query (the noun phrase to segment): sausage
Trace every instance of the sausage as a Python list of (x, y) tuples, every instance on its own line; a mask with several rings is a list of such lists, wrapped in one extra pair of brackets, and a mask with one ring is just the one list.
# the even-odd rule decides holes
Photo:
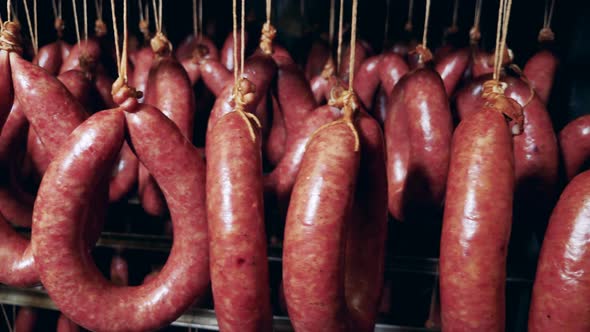
[[(533, 92), (525, 82), (517, 78), (506, 76), (501, 79), (507, 83), (505, 94), (516, 101), (522, 107), (525, 121), (523, 134), (514, 137), (514, 153), (516, 178), (515, 205), (518, 214), (523, 213), (531, 220), (544, 220), (550, 212), (545, 209), (553, 204), (553, 196), (557, 188), (559, 161), (559, 153), (558, 146), (551, 120), (544, 104), (537, 96), (532, 96)], [(482, 107), (485, 101), (481, 98), (482, 86), (489, 75), (476, 79), (457, 94), (457, 110), (460, 117), (464, 119), (469, 118), (474, 111), (473, 107)]]
[[(238, 112), (234, 111), (226, 114), (218, 120), (207, 136), (206, 148), (207, 154), (207, 217), (209, 225), (210, 260), (211, 278), (217, 318), (221, 331), (272, 331), (272, 313), (271, 308), (264, 217), (264, 210), (260, 129), (254, 122)], [(249, 131), (254, 129), (254, 138)]]
[(438, 72), (442, 79), (448, 96), (451, 96), (454, 92), (457, 85), (462, 78), (470, 60), (470, 51), (466, 47), (452, 52), (440, 58), (435, 65), (435, 70)]
[(18, 311), (16, 318), (14, 322), (14, 326), (12, 330), (18, 332), (33, 332), (38, 319), (38, 312), (36, 309), (28, 307), (21, 307)]
[[(205, 212), (205, 164), (198, 152), (171, 121), (158, 110), (148, 105), (139, 105), (124, 114), (120, 109), (104, 111), (95, 114), (76, 129), (50, 165), (40, 186), (35, 207), (32, 234), (33, 252), (43, 284), (59, 309), (73, 321), (87, 329), (97, 331), (154, 330), (171, 322), (188, 308), (192, 302), (206, 292), (209, 284), (209, 261), (207, 227)], [(97, 183), (105, 182), (120, 150), (127, 129), (132, 147), (140, 160), (148, 169), (164, 192), (171, 213), (175, 234), (170, 256), (161, 272), (149, 283), (133, 287), (121, 287), (108, 282), (89, 262), (92, 258), (77, 236), (86, 227), (84, 218)], [(106, 192), (101, 199), (106, 202)]]
[(455, 98), (455, 120), (457, 123), (462, 120), (481, 109), (483, 106), (484, 102), (481, 96), (483, 89), (483, 83), (487, 80), (491, 78), (491, 75), (487, 75), (474, 79), (457, 91)]
[(586, 331), (590, 329), (590, 289), (587, 276), (584, 272), (588, 270), (589, 258), (587, 248), (587, 241), (590, 231), (588, 222), (590, 172), (584, 172), (577, 176), (567, 185), (551, 215), (540, 253), (533, 290), (529, 315), (528, 330), (532, 332), (541, 331)]
[(533, 55), (526, 63), (524, 67), (523, 72), (526, 77), (543, 103), (547, 103), (550, 97), (559, 61), (555, 55), (550, 50), (541, 50)]
[[(234, 39), (233, 37), (234, 35), (232, 31), (226, 38), (222, 47), (220, 58), (220, 62), (230, 71), (233, 71), (234, 67), (234, 52), (236, 52), (239, 56), (241, 53), (241, 30), (237, 31), (238, 37), (237, 45), (238, 49), (234, 50)], [(244, 33), (244, 40), (245, 45), (248, 45), (248, 34), (246, 30)]]
[(512, 136), (503, 115), (499, 111), (484, 108), (461, 122), (454, 133), (445, 205), (440, 250), (440, 287), (442, 326), (445, 331), (505, 331), (505, 288), (507, 247), (510, 235), (514, 186), (514, 159), (512, 149)]
[(0, 93), (3, 97), (0, 100), (0, 132), (8, 116), (13, 105), (14, 97), (14, 93), (12, 85), (10, 60), (9, 55), (10, 53), (4, 50), (0, 50)]
[[(232, 72), (223, 66), (223, 64), (218, 61), (206, 59), (201, 61), (199, 67), (201, 76), (205, 84), (210, 91), (217, 97), (220, 95), (224, 88), (232, 84), (234, 78)], [(245, 66), (246, 69), (246, 63)]]
[(285, 146), (287, 138), (283, 115), (276, 97), (271, 94), (272, 104), (272, 123), (268, 138), (265, 143), (264, 150), (264, 154), (269, 163), (274, 167), (280, 161), (285, 152)]
[[(355, 73), (357, 72), (364, 60), (372, 54), (372, 49), (369, 43), (359, 39), (356, 43), (354, 65), (354, 69)], [(338, 73), (340, 77), (344, 82), (348, 82), (349, 74), (350, 46), (347, 46), (342, 55), (342, 59)]]
[[(494, 67), (494, 53), (488, 53), (482, 50), (474, 50), (472, 56), (472, 66), (471, 70), (473, 79), (484, 75), (493, 73)], [(514, 57), (513, 52), (508, 48), (506, 48), (506, 51), (503, 57), (502, 67), (512, 62)]]
[(64, 314), (60, 314), (58, 319), (56, 332), (76, 332), (80, 331), (80, 330), (79, 326), (67, 318)]
[(379, 87), (380, 81), (380, 77), (379, 73), (381, 69), (380, 65), (382, 58), (379, 54), (368, 58), (362, 63), (354, 78), (354, 89), (364, 108), (371, 110), (373, 107), (373, 101), (375, 93)]
[[(323, 125), (335, 120), (342, 115), (340, 110), (331, 106), (325, 105), (319, 107), (309, 114), (305, 121), (294, 135), (288, 139), (284, 156), (272, 172), (266, 175), (264, 179), (265, 193), (265, 200), (272, 201), (276, 200), (280, 210), (286, 210), (295, 180), (300, 168), (306, 146), (312, 134)], [(283, 216), (285, 211), (282, 211)]]
[[(382, 89), (384, 90), (388, 96), (393, 90), (395, 86), (405, 74), (409, 72), (409, 68), (407, 63), (402, 57), (397, 54), (393, 52), (386, 52), (381, 55), (382, 57), (379, 70), (379, 77), (381, 84)], [(382, 117), (382, 124), (385, 118), (386, 117)]]
[(355, 137), (346, 122), (338, 122), (315, 133), (306, 148), (300, 170), (295, 182), (286, 222), (283, 256), (283, 285), (289, 316), (295, 331), (347, 331), (349, 326), (344, 289), (345, 257), (344, 252), (347, 236), (346, 226), (349, 221), (352, 208), (360, 157), (359, 151), (355, 151)]
[(562, 158), (567, 178), (568, 181), (574, 178), (579, 172), (586, 170), (590, 155), (590, 139), (587, 138), (590, 133), (590, 115), (586, 115), (580, 117), (569, 123), (563, 128), (559, 134), (559, 143), (561, 148)]
[(129, 277), (128, 266), (127, 261), (123, 257), (117, 254), (112, 257), (110, 268), (110, 278), (113, 283), (120, 286), (126, 286), (130, 283), (128, 281)]
[(345, 258), (345, 289), (346, 299), (352, 323), (352, 331), (374, 331), (376, 318), (379, 308), (383, 286), (387, 230), (387, 182), (385, 164), (385, 145), (382, 131), (378, 122), (366, 114), (362, 113), (357, 121), (361, 148), (360, 165), (352, 212), (352, 216), (348, 225)]
[(73, 46), (67, 58), (65, 58), (59, 72), (62, 73), (73, 69), (77, 69), (86, 72), (95, 68), (99, 61), (102, 53), (99, 41), (97, 39), (91, 38), (92, 39), (83, 40)]
[[(160, 110), (177, 125), (182, 134), (190, 141), (192, 141), (194, 121), (195, 102), (195, 98), (190, 80), (181, 64), (171, 56), (165, 56), (155, 59), (149, 73), (145, 94), (145, 102), (156, 107)], [(149, 215), (163, 215), (165, 212), (165, 202), (161, 192), (145, 167), (140, 164), (138, 178), (139, 184), (138, 193), (144, 209)]]
[(16, 232), (8, 223), (0, 213), (0, 238), (2, 238), (2, 249), (0, 252), (0, 283), (19, 287), (35, 285), (39, 281), (35, 266), (35, 262), (29, 246), (29, 241)]
[(330, 92), (332, 87), (332, 80), (337, 80), (332, 76), (326, 77), (323, 75), (319, 75), (315, 77), (310, 81), (310, 87), (314, 96), (314, 99), (318, 105), (325, 104), (329, 97)]
[[(265, 130), (268, 130), (268, 118), (264, 101), (264, 98), (267, 94), (270, 85), (276, 73), (277, 68), (275, 63), (272, 58), (258, 49), (254, 54), (247, 59), (244, 65), (244, 77), (254, 84), (256, 88), (254, 95), (254, 99), (252, 103), (248, 105), (246, 111), (255, 114), (261, 123), (263, 132), (262, 137), (264, 138), (267, 136)], [(209, 118), (207, 132), (208, 134), (219, 118), (233, 110), (232, 99), (233, 79), (222, 91), (217, 98), (214, 105)], [(262, 106), (259, 104), (263, 102)]]
[(32, 219), (32, 212), (34, 200), (33, 196), (24, 190), (18, 180), (19, 176), (18, 171), (22, 169), (21, 163), (24, 156), (22, 147), (25, 146), (27, 138), (28, 122), (24, 114), (20, 108), (18, 102), (15, 103), (2, 132), (0, 136), (0, 214), (13, 224), (26, 227), (30, 227)]
[[(114, 80), (104, 72), (106, 71), (100, 65), (94, 78), (94, 87), (100, 99), (102, 107), (93, 109), (95, 111), (101, 109), (107, 109), (114, 108), (117, 106), (113, 100), (111, 91)], [(128, 68), (128, 72), (131, 72), (128, 77), (133, 77), (133, 73)]]
[(431, 69), (422, 68), (413, 71), (403, 77), (395, 87), (389, 99), (390, 103), (385, 123), (385, 130), (387, 149), (387, 160), (389, 211), (397, 220), (403, 220), (425, 210), (437, 209), (443, 201), (449, 164), (452, 133), (452, 120), (447, 96), (440, 76)]
[(63, 41), (59, 40), (52, 43), (46, 45), (40, 48), (39, 49), (33, 60), (33, 63), (47, 70), (51, 75), (56, 76), (59, 72), (65, 58), (63, 58), (62, 45)]
[(184, 60), (192, 58), (195, 50), (199, 47), (205, 47), (207, 51), (208, 58), (219, 60), (219, 51), (212, 40), (206, 36), (203, 35), (195, 36), (191, 34), (184, 39), (178, 46), (175, 51), (175, 57), (181, 62), (185, 61)]
[(327, 43), (323, 41), (315, 41), (312, 45), (308, 54), (307, 60), (305, 66), (305, 77), (309, 80), (321, 74), (322, 71), (325, 64), (331, 56), (331, 51)]
[(206, 37), (202, 37), (202, 41), (198, 41), (190, 35), (177, 49), (176, 54), (177, 59), (179, 60), (185, 69), (193, 85), (199, 80), (201, 73), (200, 62), (206, 59), (213, 61), (227, 71), (227, 68), (223, 67), (219, 61), (219, 52), (212, 41)]
[[(151, 47), (147, 46), (148, 47), (143, 47), (137, 51), (135, 57), (130, 59), (133, 59), (134, 68), (133, 77), (132, 75), (130, 81), (135, 88), (139, 91), (145, 92), (148, 80), (149, 73), (154, 57)], [(139, 98), (139, 102), (143, 102), (145, 97), (145, 93), (143, 97)]]

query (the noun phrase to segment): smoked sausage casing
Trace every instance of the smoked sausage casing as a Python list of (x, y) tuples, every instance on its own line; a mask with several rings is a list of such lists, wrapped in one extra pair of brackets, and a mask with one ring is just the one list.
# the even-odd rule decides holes
[(590, 331), (590, 279), (587, 272), (590, 268), (590, 251), (588, 251), (588, 240), (590, 236), (590, 172), (586, 171), (575, 177), (566, 187), (552, 213), (542, 245), (534, 284), (529, 316), (528, 328), (529, 332), (546, 331)]
[[(216, 314), (221, 331), (272, 331), (272, 324), (264, 216), (261, 145), (260, 131), (256, 124), (238, 111), (233, 111), (220, 118), (207, 136), (207, 215), (209, 224), (211, 275)], [(251, 136), (250, 128), (254, 130), (255, 137)]]
[(526, 77), (543, 103), (547, 103), (549, 99), (558, 65), (558, 59), (550, 50), (542, 50), (533, 55), (527, 62), (524, 67), (523, 72)]
[(355, 149), (355, 138), (349, 126), (342, 121), (316, 132), (308, 145), (294, 186), (286, 222), (283, 257), (283, 284), (290, 319), (296, 331), (346, 331), (348, 327), (344, 287), (345, 260), (344, 251), (347, 234), (346, 226), (349, 221), (353, 200), (359, 163), (359, 153)]
[(514, 165), (512, 147), (512, 136), (502, 113), (485, 108), (461, 122), (454, 133), (445, 204), (440, 252), (440, 288), (442, 316), (442, 326), (445, 331), (505, 331), (505, 295), (506, 261), (508, 242), (510, 236), (514, 185)]
[(569, 123), (563, 128), (559, 134), (559, 141), (566, 174), (568, 180), (573, 179), (580, 171), (584, 171), (590, 160), (590, 115), (586, 115), (578, 118)]
[[(32, 243), (39, 272), (44, 285), (59, 309), (79, 325), (94, 331), (135, 331), (154, 330), (171, 322), (187, 309), (194, 300), (206, 293), (209, 283), (209, 263), (207, 225), (205, 214), (205, 163), (198, 152), (173, 123), (159, 111), (148, 105), (141, 105), (131, 113), (116, 109), (97, 113), (73, 132), (48, 169), (40, 187), (33, 217)], [(106, 180), (119, 152), (125, 133), (126, 127), (132, 146), (141, 162), (146, 166), (164, 192), (174, 226), (174, 242), (166, 264), (160, 273), (148, 283), (134, 287), (121, 287), (108, 282), (91, 262), (90, 253), (79, 238), (79, 232), (85, 228), (84, 221), (88, 213), (95, 210), (89, 207), (96, 184)], [(106, 202), (106, 191), (102, 200)]]

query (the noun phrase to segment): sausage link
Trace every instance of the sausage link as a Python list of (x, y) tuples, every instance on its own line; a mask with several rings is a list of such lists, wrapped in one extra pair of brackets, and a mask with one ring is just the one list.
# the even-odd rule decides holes
[(555, 55), (550, 50), (542, 50), (533, 55), (526, 63), (523, 72), (526, 77), (543, 103), (547, 103), (550, 97), (559, 61)]
[(12, 85), (11, 73), (11, 69), (9, 53), (4, 50), (0, 50), (0, 94), (3, 98), (0, 98), (0, 131), (1, 131), (13, 105), (14, 97), (14, 93)]
[(64, 60), (62, 57), (62, 45), (63, 41), (59, 40), (52, 43), (46, 45), (40, 48), (34, 58), (33, 63), (43, 68), (48, 71), (48, 73), (54, 76), (58, 75)]
[(80, 331), (80, 330), (79, 326), (67, 318), (64, 314), (60, 314), (58, 320), (57, 325), (56, 332), (76, 332)]
[[(237, 112), (230, 112), (217, 121), (207, 137), (207, 211), (210, 240), (210, 267), (215, 308), (220, 328), (224, 331), (272, 331), (272, 325), (266, 244), (262, 174), (261, 144), (260, 131), (251, 120), (246, 120)], [(255, 142), (250, 134), (248, 126), (255, 127)]]
[(435, 69), (441, 77), (444, 83), (447, 94), (449, 97), (453, 94), (457, 85), (463, 77), (465, 71), (470, 61), (470, 51), (466, 47), (452, 52), (446, 55), (436, 62)]
[(379, 87), (380, 81), (380, 74), (379, 74), (382, 57), (379, 55), (367, 58), (361, 65), (354, 78), (354, 90), (357, 94), (364, 108), (371, 110), (373, 107), (373, 101), (375, 93)]
[(283, 156), (286, 148), (287, 135), (284, 122), (283, 113), (277, 100), (274, 95), (271, 95), (272, 101), (272, 124), (268, 138), (265, 143), (264, 150), (264, 154), (269, 163), (273, 166), (277, 165)]
[(14, 324), (13, 331), (18, 332), (33, 332), (38, 319), (38, 313), (37, 309), (32, 308), (28, 307), (21, 307), (18, 311)]
[(0, 214), (4, 216), (10, 223), (21, 226), (30, 227), (32, 220), (32, 213), (34, 198), (32, 195), (24, 190), (18, 180), (20, 174), (18, 173), (22, 168), (21, 162), (24, 157), (22, 147), (25, 146), (27, 138), (28, 122), (24, 114), (16, 101), (0, 136)]
[(398, 221), (415, 215), (426, 208), (437, 209), (443, 200), (449, 164), (452, 129), (452, 120), (447, 96), (442, 81), (437, 73), (429, 69), (422, 68), (405, 75), (395, 88), (390, 97), (391, 101), (385, 124), (387, 151), (387, 163), (389, 191), (389, 211)]
[(203, 47), (207, 49), (207, 54), (208, 58), (215, 60), (219, 60), (219, 51), (212, 40), (208, 37), (203, 35), (195, 36), (191, 34), (180, 43), (176, 48), (175, 53), (175, 57), (181, 62), (185, 61), (184, 60), (192, 58), (195, 50), (200, 47)]
[(359, 152), (355, 151), (355, 139), (349, 126), (342, 121), (317, 132), (307, 146), (294, 187), (286, 222), (283, 257), (283, 284), (290, 319), (295, 331), (348, 331), (347, 310), (344, 289), (345, 258), (344, 251), (346, 243), (347, 229), (353, 202), (359, 164)]
[[(194, 121), (195, 102), (195, 98), (190, 81), (184, 69), (175, 59), (169, 56), (159, 58), (154, 61), (148, 77), (148, 82), (145, 93), (145, 102), (156, 107), (175, 123), (183, 135), (190, 141), (192, 141)], [(139, 194), (144, 210), (151, 215), (163, 215), (166, 210), (165, 202), (162, 193), (147, 170), (144, 165), (139, 165)]]
[(201, 78), (201, 62), (205, 60), (210, 60), (222, 67), (225, 71), (229, 72), (219, 61), (219, 52), (213, 42), (209, 38), (205, 37), (200, 41), (197, 40), (190, 35), (176, 50), (176, 57), (183, 66), (187, 73), (193, 85)]
[(317, 41), (312, 44), (308, 55), (305, 66), (305, 75), (306, 79), (310, 80), (314, 77), (320, 75), (323, 69), (325, 64), (331, 56), (331, 52), (329, 47), (327, 43), (323, 41)]
[[(388, 96), (392, 92), (395, 86), (401, 79), (405, 75), (409, 72), (409, 68), (407, 63), (402, 57), (397, 54), (393, 52), (386, 52), (381, 55), (382, 58), (379, 69), (379, 77), (381, 84), (382, 88)], [(383, 116), (382, 123), (383, 123), (385, 118)]]
[(590, 141), (589, 137), (590, 133), (590, 115), (586, 115), (580, 117), (569, 123), (563, 128), (559, 134), (559, 142), (566, 174), (568, 181), (574, 178), (577, 174), (586, 169), (590, 159)]
[(440, 285), (442, 324), (444, 331), (505, 331), (505, 288), (507, 247), (510, 235), (514, 186), (514, 159), (512, 149), (512, 137), (503, 115), (497, 111), (485, 108), (460, 123), (454, 134), (444, 213), (440, 252)]
[(220, 95), (224, 88), (225, 88), (233, 83), (233, 76), (231, 72), (226, 68), (218, 61), (206, 59), (202, 60), (199, 66), (202, 79), (209, 90), (217, 97)]
[[(359, 69), (364, 60), (372, 54), (372, 49), (369, 43), (363, 40), (357, 40), (356, 45), (355, 51), (354, 68), (354, 73), (358, 72)], [(342, 59), (338, 73), (341, 80), (348, 83), (349, 74), (349, 70), (350, 52), (351, 50), (349, 44), (344, 51), (342, 55)]]
[[(131, 82), (134, 87), (139, 91), (145, 92), (147, 84), (149, 72), (154, 58), (154, 54), (150, 46), (146, 46), (138, 50), (134, 58), (131, 58), (133, 62), (134, 66), (133, 74), (131, 77)], [(145, 98), (145, 93), (143, 97), (138, 99), (139, 102), (143, 102)]]
[(589, 205), (590, 190), (590, 172), (584, 172), (574, 178), (566, 187), (552, 213), (541, 249), (533, 290), (528, 323), (528, 330), (532, 332), (543, 331), (590, 331), (590, 281), (588, 275), (584, 272), (588, 270), (590, 261), (587, 248), (588, 240), (590, 233)]
[(99, 62), (102, 53), (99, 41), (96, 39), (90, 38), (92, 39), (83, 40), (73, 46), (67, 58), (65, 58), (59, 72), (60, 73), (74, 69), (85, 71), (94, 68)]
[(346, 269), (345, 280), (345, 289), (347, 304), (352, 323), (352, 331), (374, 331), (376, 318), (379, 308), (383, 286), (385, 255), (385, 242), (387, 235), (387, 184), (385, 164), (385, 145), (382, 130), (377, 121), (363, 113), (357, 121), (361, 148), (360, 165), (357, 187), (355, 193), (351, 220), (348, 226), (347, 236), (345, 265)]
[[(236, 32), (238, 33), (237, 39), (238, 37), (237, 45), (238, 49), (234, 50), (234, 35), (232, 31), (226, 38), (222, 47), (220, 61), (230, 72), (234, 70), (234, 52), (235, 52), (239, 55), (241, 52), (241, 43), (240, 39), (241, 34), (241, 30)], [(245, 31), (244, 34), (245, 45), (248, 45), (248, 39), (249, 39), (247, 31)]]
[[(84, 328), (97, 331), (138, 331), (153, 330), (167, 324), (183, 313), (195, 299), (206, 292), (209, 282), (209, 262), (204, 188), (205, 174), (204, 162), (197, 151), (172, 122), (159, 111), (147, 105), (141, 105), (131, 113), (116, 109), (97, 113), (78, 128), (70, 137), (51, 164), (40, 186), (35, 208), (32, 235), (33, 251), (44, 286), (61, 311)], [(108, 282), (91, 262), (89, 252), (78, 239), (88, 207), (97, 183), (104, 182), (120, 150), (127, 129), (135, 153), (162, 187), (170, 209), (175, 233), (170, 255), (162, 271), (151, 282), (135, 287), (121, 287)]]

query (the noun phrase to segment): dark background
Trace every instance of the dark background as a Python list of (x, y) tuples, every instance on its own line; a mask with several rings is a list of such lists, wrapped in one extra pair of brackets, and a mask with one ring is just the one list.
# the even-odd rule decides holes
[[(590, 6), (583, 1), (556, 1), (552, 27), (556, 35), (554, 50), (562, 61), (555, 90), (549, 107), (553, 117), (556, 129), (560, 129), (569, 119), (588, 112), (590, 86), (584, 75), (590, 70), (588, 62), (590, 51), (585, 42), (590, 38), (590, 25), (584, 21), (590, 17)], [(329, 0), (314, 1), (310, 0), (273, 0), (273, 21), (279, 32), (278, 41), (289, 49), (295, 58), (302, 62), (312, 42), (328, 32)], [(403, 26), (407, 17), (408, 0), (392, 0), (388, 14), (385, 0), (359, 0), (358, 36), (371, 42), (377, 53), (382, 47), (384, 39), (392, 41), (411, 38), (421, 39), (425, 0), (414, 0), (414, 35), (404, 33)], [(542, 25), (545, 1), (514, 1), (509, 29), (508, 42), (515, 54), (517, 64), (521, 65), (538, 49), (537, 34)], [(192, 0), (164, 0), (163, 25), (168, 36), (175, 45), (192, 31)], [(231, 0), (219, 1), (203, 0), (204, 23), (210, 36), (220, 45), (231, 29)], [(453, 0), (432, 0), (428, 44), (432, 49), (441, 44), (444, 29), (451, 24)], [(494, 47), (498, 0), (484, 0), (481, 18), (482, 44), (487, 50)], [(53, 41), (56, 37), (53, 27), (53, 16), (50, 0), (37, 0), (39, 7), (39, 33), (40, 45)], [(459, 25), (460, 31), (453, 40), (459, 47), (468, 43), (468, 31), (472, 24), (475, 0), (459, 0)], [(256, 40), (259, 35), (260, 27), (265, 18), (265, 1), (245, 1), (250, 20), (247, 26)], [(70, 42), (76, 41), (71, 0), (63, 0), (63, 15), (67, 25), (65, 39)], [(129, 0), (130, 32), (138, 35), (138, 0)], [(110, 0), (105, 0), (103, 17), (109, 28), (112, 39)], [(89, 29), (92, 34), (95, 14), (94, 0), (88, 0)], [(13, 0), (18, 6), (17, 12), (21, 21), (25, 23), (23, 0)], [(384, 38), (384, 20), (390, 14), (390, 27), (388, 37)], [(350, 21), (350, 0), (345, 3), (345, 23)], [(6, 0), (0, 2), (0, 13), (6, 19)], [(78, 13), (82, 13), (83, 0), (77, 0)], [(122, 13), (122, 0), (117, 0), (118, 13)], [(150, 0), (143, 0), (151, 5)], [(28, 37), (28, 29), (24, 31)]]

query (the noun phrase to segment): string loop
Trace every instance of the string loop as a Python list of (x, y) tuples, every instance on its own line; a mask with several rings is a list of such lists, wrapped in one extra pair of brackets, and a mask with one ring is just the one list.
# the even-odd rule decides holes
[(4, 50), (10, 52), (15, 52), (22, 55), (22, 48), (20, 34), (20, 26), (18, 23), (10, 21), (4, 21), (0, 33), (0, 50)]

